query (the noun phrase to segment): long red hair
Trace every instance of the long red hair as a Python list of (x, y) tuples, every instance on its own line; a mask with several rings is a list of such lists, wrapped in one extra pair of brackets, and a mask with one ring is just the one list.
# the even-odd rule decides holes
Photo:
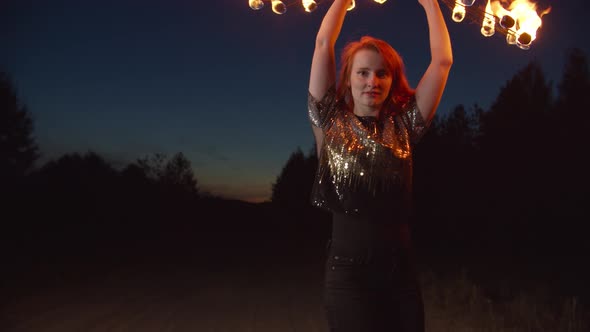
[(405, 74), (405, 69), (403, 61), (400, 55), (385, 41), (369, 36), (363, 36), (360, 40), (349, 42), (342, 51), (339, 77), (337, 87), (337, 98), (346, 105), (349, 111), (353, 111), (354, 103), (350, 89), (350, 78), (353, 60), (355, 55), (359, 50), (366, 49), (375, 51), (382, 56), (388, 70), (392, 76), (392, 82), (388, 96), (383, 105), (382, 110), (395, 112), (399, 107), (407, 103), (414, 94), (414, 90), (410, 87)]

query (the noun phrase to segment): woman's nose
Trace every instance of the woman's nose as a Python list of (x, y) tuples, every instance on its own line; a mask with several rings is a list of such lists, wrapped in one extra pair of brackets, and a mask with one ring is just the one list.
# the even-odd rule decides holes
[(380, 80), (379, 79), (377, 75), (372, 74), (369, 78), (367, 84), (368, 82), (368, 85), (373, 87), (378, 86)]

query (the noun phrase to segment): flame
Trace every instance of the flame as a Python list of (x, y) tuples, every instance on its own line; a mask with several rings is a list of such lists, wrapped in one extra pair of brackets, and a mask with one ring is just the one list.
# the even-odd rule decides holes
[(551, 12), (551, 7), (549, 7), (539, 14), (537, 12), (537, 4), (527, 0), (515, 0), (511, 1), (505, 0), (494, 0), (491, 5), (493, 14), (500, 19), (500, 25), (507, 29), (507, 42), (510, 44), (515, 44), (522, 49), (529, 49), (531, 44), (536, 38), (537, 30), (542, 26), (542, 16)]
[[(468, 15), (473, 22), (473, 17), (482, 18), (481, 25), (481, 34), (487, 37), (494, 35), (497, 30), (505, 34), (507, 43), (511, 45), (516, 45), (522, 49), (529, 49), (531, 44), (537, 37), (537, 31), (542, 25), (542, 17), (552, 11), (550, 6), (539, 14), (537, 10), (537, 4), (531, 0), (486, 0), (485, 10), (481, 8), (475, 10), (474, 4), (476, 0), (443, 0), (452, 10), (452, 19), (456, 22), (462, 22)], [(284, 14), (287, 10), (287, 4), (284, 3), (289, 1), (289, 5), (297, 0), (249, 0), (249, 6), (254, 10), (259, 10), (264, 7), (265, 2), (271, 2), (272, 11), (277, 14)], [(301, 0), (301, 4), (306, 12), (311, 12), (316, 9), (320, 1), (316, 0)], [(356, 5), (355, 0), (349, 0), (348, 11), (355, 9)], [(372, 0), (382, 5), (388, 0)], [(483, 18), (479, 15), (483, 12)]]
[[(547, 14), (551, 11), (551, 6), (542, 12), (540, 16), (537, 13), (537, 9), (536, 4), (523, 0), (516, 0), (508, 7), (516, 18), (516, 35), (519, 36), (517, 44), (520, 48), (527, 47), (533, 41), (536, 39), (536, 31), (541, 27), (542, 23), (541, 17)], [(530, 41), (519, 41), (525, 33), (530, 36)]]
[(495, 1), (491, 2), (491, 9), (493, 13), (496, 17), (500, 18), (500, 25), (506, 29), (510, 29), (514, 26), (515, 22), (513, 15), (510, 11), (504, 8), (500, 2), (501, 1)]

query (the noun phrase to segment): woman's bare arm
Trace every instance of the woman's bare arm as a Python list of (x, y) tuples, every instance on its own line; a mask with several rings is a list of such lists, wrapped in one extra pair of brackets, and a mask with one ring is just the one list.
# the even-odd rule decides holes
[[(315, 99), (321, 100), (331, 86), (335, 84), (336, 77), (335, 44), (341, 30), (350, 0), (334, 0), (323, 19), (317, 34), (315, 42), (315, 47), (312, 60), (309, 85), (309, 92)], [(321, 129), (313, 125), (312, 127), (316, 143), (317, 152), (319, 153), (323, 141), (324, 135)]]
[(431, 61), (425, 73), (416, 87), (416, 101), (419, 109), (424, 119), (428, 121), (433, 117), (440, 102), (453, 61), (451, 42), (447, 27), (437, 0), (418, 0), (425, 10), (429, 29), (429, 35), (431, 55)]

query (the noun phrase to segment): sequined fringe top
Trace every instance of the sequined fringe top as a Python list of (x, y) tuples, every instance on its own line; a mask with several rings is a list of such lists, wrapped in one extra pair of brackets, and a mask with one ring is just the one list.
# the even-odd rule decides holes
[(413, 96), (406, 105), (402, 105), (397, 112), (384, 113), (379, 117), (360, 117), (345, 109), (337, 98), (334, 85), (321, 100), (317, 100), (308, 92), (308, 114), (312, 124), (322, 129), (324, 136), (323, 144), (319, 156), (319, 162), (311, 195), (312, 205), (335, 212), (367, 215), (389, 213), (399, 213), (401, 219), (408, 211), (411, 194), (412, 170), (412, 147), (420, 138), (428, 126), (418, 109)]

